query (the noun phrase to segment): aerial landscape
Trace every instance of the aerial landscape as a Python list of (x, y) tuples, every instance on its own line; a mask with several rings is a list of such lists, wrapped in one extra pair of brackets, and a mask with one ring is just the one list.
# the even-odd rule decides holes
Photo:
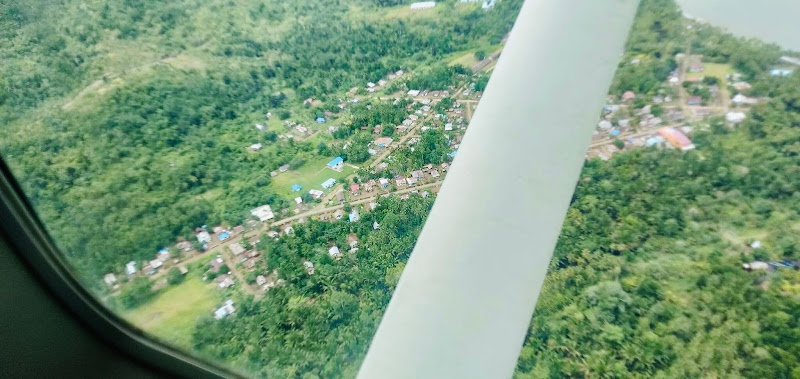
[[(519, 0), (413, 2), (400, 0), (190, 1), (159, 3), (137, 0), (110, 2), (69, 0), (38, 6), (15, 0), (0, 6), (0, 53), (0, 155), (7, 161), (76, 276), (115, 313), (154, 338), (247, 374), (263, 377), (354, 377), (450, 166), (457, 163), (459, 148), (523, 2)], [(515, 377), (757, 377), (800, 378), (800, 54), (761, 41), (733, 36), (724, 30), (684, 16), (673, 0), (643, 0), (586, 154), (586, 160), (516, 367)]]

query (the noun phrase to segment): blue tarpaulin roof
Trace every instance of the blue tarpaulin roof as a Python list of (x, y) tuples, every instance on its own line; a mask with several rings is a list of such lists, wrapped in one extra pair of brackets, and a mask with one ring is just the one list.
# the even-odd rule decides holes
[(217, 238), (221, 241), (228, 239), (230, 236), (231, 235), (227, 232), (222, 232), (224, 233), (219, 234)]
[(330, 178), (328, 179), (322, 183), (322, 187), (325, 188), (329, 188), (333, 186), (336, 182), (336, 180), (332, 178)]
[(333, 167), (343, 162), (343, 158), (341, 157), (337, 157), (333, 159), (327, 164), (329, 167)]
[(291, 187), (292, 191), (295, 192), (299, 191), (303, 188), (298, 184), (293, 184)]
[(620, 130), (614, 129), (616, 130), (612, 130), (609, 134), (612, 136), (616, 136), (620, 134)]
[(318, 123), (325, 123), (326, 121), (327, 120), (323, 117), (317, 117), (316, 120)]
[(451, 157), (455, 157), (457, 155), (457, 151), (454, 151), (448, 154)]

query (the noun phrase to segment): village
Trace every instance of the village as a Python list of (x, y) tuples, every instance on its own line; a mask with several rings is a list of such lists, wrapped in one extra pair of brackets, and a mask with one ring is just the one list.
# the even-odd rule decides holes
[[(368, 147), (369, 160), (359, 168), (338, 155), (315, 169), (314, 178), (326, 178), (312, 184), (291, 183), (287, 189), (293, 198), (293, 208), (275, 212), (270, 204), (263, 204), (250, 211), (252, 218), (239, 226), (201, 226), (195, 229), (196, 242), (181, 240), (172, 248), (159, 249), (153, 260), (142, 262), (132, 261), (124, 266), (124, 275), (128, 278), (144, 275), (152, 279), (154, 289), (165, 288), (167, 271), (174, 266), (184, 276), (192, 264), (202, 261), (203, 281), (214, 282), (220, 291), (237, 288), (258, 298), (283, 282), (275, 270), (259, 270), (260, 252), (254, 248), (263, 236), (274, 239), (291, 237), (294, 224), (315, 220), (331, 222), (358, 222), (362, 213), (374, 210), (380, 197), (395, 195), (404, 200), (412, 196), (427, 197), (439, 191), (452, 162), (428, 163), (400, 175), (391, 175), (387, 169), (396, 155), (413, 149), (423, 132), (433, 129), (443, 132), (451, 151), (447, 158), (454, 159), (482, 93), (474, 90), (474, 83), (447, 90), (406, 89), (401, 92), (387, 93), (392, 83), (408, 74), (401, 70), (389, 74), (383, 79), (350, 90), (338, 106), (344, 111), (354, 104), (371, 99), (391, 102), (408, 101), (406, 118), (394, 128), (395, 134), (385, 137), (379, 124), (371, 131), (374, 138)], [(616, 152), (638, 148), (677, 149), (684, 152), (695, 149), (691, 136), (695, 128), (708, 128), (708, 119), (722, 116), (730, 128), (745, 120), (750, 107), (766, 100), (747, 96), (751, 86), (727, 65), (703, 62), (702, 55), (677, 54), (678, 68), (672, 72), (657, 95), (647, 96), (628, 91), (618, 97), (609, 94), (585, 158), (608, 160)], [(339, 128), (330, 121), (335, 115), (327, 113), (314, 119), (311, 128), (292, 121), (283, 122), (289, 132), (278, 138), (300, 140), (322, 133), (335, 134)], [(327, 247), (330, 258), (341, 259), (344, 251), (354, 254), (358, 249), (358, 237), (352, 233), (348, 238), (348, 246)], [(785, 56), (770, 74), (777, 77), (790, 76), (799, 63)], [(229, 299), (212, 312), (219, 319), (236, 311), (233, 301)], [(473, 71), (491, 71), (500, 51), (473, 66)], [(104, 282), (116, 292), (121, 284), (114, 272), (104, 276)], [(288, 175), (293, 171), (289, 165), (284, 165), (269, 173), (274, 178)], [(309, 276), (315, 274), (314, 261), (307, 259), (300, 262)], [(765, 265), (754, 262), (745, 269), (774, 269), (777, 264)], [(361, 180), (355, 171), (367, 169), (375, 178)], [(262, 148), (261, 144), (252, 144), (249, 149), (256, 152)], [(305, 105), (315, 107), (316, 99), (306, 99)], [(372, 225), (373, 230), (380, 230), (378, 222)], [(265, 125), (255, 124), (256, 129), (263, 130)], [(627, 64), (640, 64), (635, 59)]]

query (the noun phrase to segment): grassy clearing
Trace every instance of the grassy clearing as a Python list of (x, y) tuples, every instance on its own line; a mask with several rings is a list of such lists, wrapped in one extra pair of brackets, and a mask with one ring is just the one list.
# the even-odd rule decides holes
[(720, 88), (726, 88), (727, 82), (726, 75), (734, 73), (735, 70), (728, 64), (704, 63), (703, 67), (703, 71), (696, 73), (689, 73), (686, 75), (690, 78), (695, 77), (699, 77), (712, 76), (717, 77), (720, 81)]
[(122, 317), (147, 332), (163, 340), (179, 346), (190, 347), (191, 337), (192, 330), (198, 318), (211, 313), (219, 301), (214, 291), (213, 283), (206, 283), (201, 280), (198, 274), (193, 275), (189, 274), (185, 281), (178, 285), (168, 287), (151, 301), (137, 308), (123, 313)]
[(329, 169), (325, 166), (333, 157), (328, 158), (321, 158), (309, 161), (298, 170), (285, 172), (272, 179), (271, 188), (274, 192), (287, 198), (290, 199), (300, 195), (291, 192), (291, 185), (296, 184), (301, 185), (303, 189), (299, 194), (304, 193), (311, 189), (322, 189), (321, 183), (329, 178), (333, 178), (340, 182), (356, 170), (346, 165), (341, 173)]

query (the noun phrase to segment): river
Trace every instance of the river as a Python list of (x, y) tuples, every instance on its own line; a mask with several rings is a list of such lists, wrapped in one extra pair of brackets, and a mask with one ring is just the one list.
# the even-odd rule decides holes
[(686, 15), (695, 18), (702, 19), (712, 24), (723, 27), (737, 35), (757, 38), (767, 42), (776, 43), (786, 49), (800, 51), (800, 0), (677, 0)]

